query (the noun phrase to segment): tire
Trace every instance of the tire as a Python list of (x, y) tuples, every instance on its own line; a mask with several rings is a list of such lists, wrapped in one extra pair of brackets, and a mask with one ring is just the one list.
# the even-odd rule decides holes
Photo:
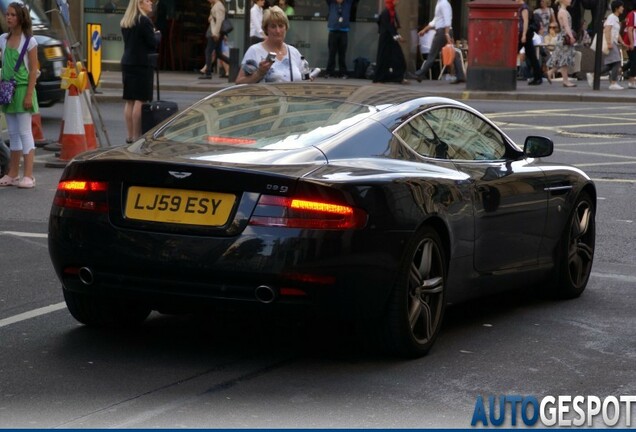
[(63, 292), (65, 301), (68, 309), (72, 316), (78, 321), (89, 326), (119, 328), (133, 327), (139, 325), (147, 318), (152, 309), (142, 305), (122, 300), (88, 295), (71, 291), (64, 289)]
[(583, 192), (578, 199), (569, 218), (559, 245), (557, 269), (555, 293), (557, 298), (568, 299), (579, 297), (586, 287), (592, 268), (595, 246), (595, 203), (588, 193)]
[(444, 246), (437, 232), (433, 228), (425, 226), (417, 232), (408, 246), (401, 265), (400, 275), (393, 288), (387, 309), (385, 345), (391, 353), (404, 357), (415, 358), (427, 354), (433, 345), (440, 331), (445, 307), (445, 289), (448, 265)]

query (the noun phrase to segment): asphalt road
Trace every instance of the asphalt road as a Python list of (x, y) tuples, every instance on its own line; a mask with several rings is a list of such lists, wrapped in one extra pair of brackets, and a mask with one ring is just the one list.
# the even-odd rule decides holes
[[(48, 212), (61, 169), (36, 166), (37, 187), (33, 190), (0, 188), (0, 428), (172, 427), (235, 428), (243, 427), (404, 428), (469, 427), (477, 396), (516, 394), (542, 396), (553, 395), (636, 395), (636, 294), (636, 264), (633, 196), (636, 188), (633, 105), (482, 102), (469, 102), (490, 116), (519, 144), (530, 133), (552, 136), (557, 146), (553, 161), (573, 163), (585, 169), (596, 180), (599, 193), (595, 265), (587, 290), (579, 300), (556, 302), (538, 298), (530, 292), (514, 292), (449, 308), (440, 339), (429, 356), (408, 362), (357, 351), (350, 332), (326, 322), (312, 322), (294, 317), (246, 316), (152, 316), (140, 330), (126, 334), (89, 329), (76, 323), (64, 308), (60, 287), (49, 262), (46, 237)], [(120, 104), (102, 104), (100, 108), (112, 142), (123, 142), (124, 135)], [(46, 137), (58, 136), (61, 106), (42, 110)], [(167, 93), (165, 97), (184, 105), (197, 96)], [(38, 150), (39, 162), (51, 156)]]

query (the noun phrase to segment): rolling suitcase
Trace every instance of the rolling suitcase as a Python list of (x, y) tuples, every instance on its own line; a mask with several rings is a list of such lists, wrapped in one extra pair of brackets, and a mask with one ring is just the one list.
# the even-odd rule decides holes
[(142, 106), (141, 121), (142, 125), (142, 133), (145, 133), (178, 111), (178, 104), (170, 101), (162, 101), (160, 97), (159, 71), (157, 66), (155, 66), (157, 86), (157, 100), (144, 103)]

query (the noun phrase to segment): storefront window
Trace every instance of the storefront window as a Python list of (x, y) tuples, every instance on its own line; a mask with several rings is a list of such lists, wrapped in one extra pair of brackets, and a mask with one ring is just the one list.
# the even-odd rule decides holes
[[(176, 70), (193, 70), (201, 67), (205, 41), (204, 37), (209, 13), (209, 3), (204, 0), (158, 0), (155, 5), (155, 25), (162, 33), (167, 44), (171, 44), (171, 50), (160, 50), (161, 68)], [(327, 17), (328, 7), (325, 0), (292, 0), (288, 2), (293, 3), (294, 13), (290, 18), (290, 28), (287, 39), (288, 43), (293, 44), (310, 59), (312, 66), (326, 67), (327, 59)], [(102, 24), (102, 58), (105, 63), (118, 64), (123, 53), (123, 41), (119, 24), (127, 6), (129, 0), (84, 0), (84, 24), (93, 23)], [(377, 16), (384, 6), (384, 0), (358, 0), (355, 4), (355, 20), (352, 24), (349, 45), (348, 62), (359, 56), (370, 58), (375, 58), (375, 44), (377, 37)], [(230, 43), (237, 48), (242, 46), (244, 14), (252, 7), (252, 0), (226, 0), (225, 4), (229, 17), (235, 20), (234, 24), (235, 30), (230, 36)], [(279, 0), (269, 0), (270, 4), (277, 4)], [(302, 24), (296, 21), (306, 21)]]
[(105, 60), (115, 59), (119, 60), (123, 53), (123, 41), (119, 24), (125, 11), (128, 2), (124, 0), (84, 0), (84, 11), (85, 23), (102, 24), (101, 38), (102, 36), (102, 58)]

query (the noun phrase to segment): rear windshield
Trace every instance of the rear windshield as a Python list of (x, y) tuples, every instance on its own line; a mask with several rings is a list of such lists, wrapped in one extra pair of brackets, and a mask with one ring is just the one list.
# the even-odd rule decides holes
[(232, 146), (238, 146), (255, 149), (291, 149), (312, 146), (338, 133), (368, 117), (375, 109), (368, 106), (347, 103), (340, 101), (300, 97), (291, 97), (276, 95), (240, 95), (234, 94), (226, 96), (221, 94), (195, 105), (158, 134), (155, 138), (176, 142)]

